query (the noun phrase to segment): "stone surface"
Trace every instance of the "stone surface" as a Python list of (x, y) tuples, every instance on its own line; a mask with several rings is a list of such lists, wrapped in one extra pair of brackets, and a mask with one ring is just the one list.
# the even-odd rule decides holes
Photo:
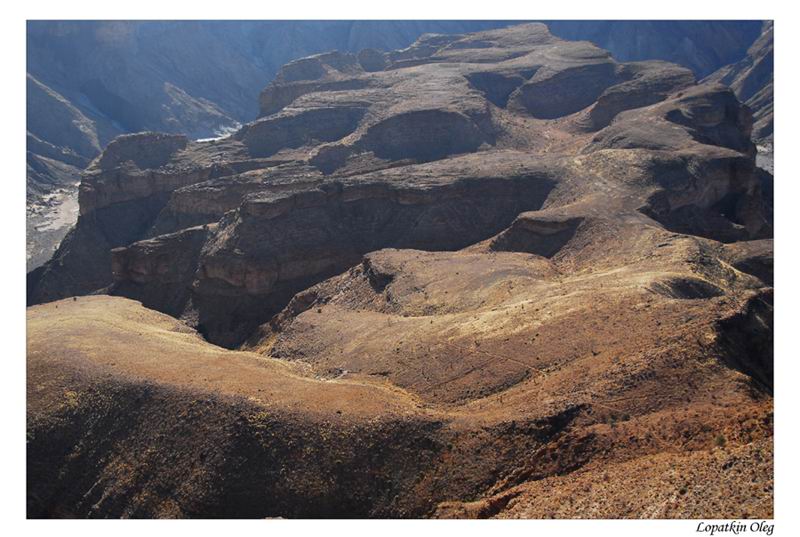
[(75, 221), (71, 212), (76, 202), (74, 188), (83, 170), (117, 134), (153, 131), (188, 135), (191, 139), (219, 137), (257, 116), (257, 95), (285, 62), (313, 53), (337, 49), (361, 52), (367, 67), (381, 61), (381, 50), (406, 46), (424, 32), (460, 32), (507, 25), (502, 21), (29, 21), (27, 25), (27, 137), (28, 271), (47, 261)]
[[(687, 70), (661, 62), (621, 63), (591, 43), (562, 41), (538, 23), (462, 35), (425, 35), (408, 48), (381, 54), (325, 53), (289, 63), (260, 95), (261, 117), (227, 138), (202, 143), (152, 132), (118, 139), (86, 170), (81, 186), (81, 218), (51, 262), (29, 275), (29, 389), (29, 515), (34, 516), (136, 516), (641, 517), (768, 518), (772, 516), (772, 180), (755, 167), (751, 112), (727, 86), (695, 83)], [(662, 474), (671, 467), (709, 485), (706, 495)], [(180, 424), (186, 432), (180, 441), (167, 434)]]
[[(27, 26), (28, 112), (28, 269), (37, 267), (49, 258), (74, 221), (73, 213), (75, 185), (83, 168), (118, 134), (148, 130), (187, 134), (191, 138), (207, 138), (229, 133), (237, 124), (252, 120), (257, 111), (255, 97), (286, 61), (334, 49), (353, 53), (364, 72), (385, 70), (390, 60), (388, 50), (406, 47), (424, 33), (455, 33), (507, 26), (509, 21), (405, 21), (30, 21)], [(624, 60), (660, 59), (676, 62), (703, 76), (724, 65), (742, 59), (749, 45), (758, 37), (759, 21), (548, 21), (555, 34), (565, 39), (589, 39)], [(504, 101), (524, 80), (495, 73), (477, 73), (469, 79), (480, 87), (482, 77), (490, 77), (497, 102)], [(279, 110), (284, 99), (293, 100), (295, 88), (283, 87), (288, 93), (274, 94)], [(414, 51), (392, 52), (392, 57), (408, 59), (429, 45), (421, 44)], [(751, 107), (761, 109), (760, 98), (752, 97)], [(756, 133), (762, 132), (758, 116)]]
[(548, 22), (553, 33), (561, 38), (573, 40), (579, 39), (588, 40), (609, 51), (617, 58), (624, 61), (637, 61), (657, 59), (679, 64), (692, 70), (699, 79), (708, 75), (723, 65), (736, 62), (744, 56), (748, 47), (758, 38), (763, 21), (755, 20), (724, 21), (720, 20), (607, 20), (601, 21), (569, 20)]
[(753, 138), (758, 142), (765, 143), (771, 143), (773, 136), (773, 86), (774, 66), (773, 21), (766, 21), (763, 26), (762, 33), (756, 41), (749, 48), (745, 57), (739, 61), (723, 67), (708, 76), (704, 81), (721, 83), (730, 86), (734, 91), (739, 99), (750, 107), (753, 112), (754, 120)]

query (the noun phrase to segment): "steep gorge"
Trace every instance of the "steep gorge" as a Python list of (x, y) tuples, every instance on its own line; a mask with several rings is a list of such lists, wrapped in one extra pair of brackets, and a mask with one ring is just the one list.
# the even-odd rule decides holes
[[(86, 171), (80, 188), (81, 218), (52, 260), (29, 275), (29, 515), (34, 516), (393, 516), (644, 516), (769, 517), (772, 512), (772, 357), (771, 200), (755, 167), (751, 112), (724, 85), (698, 84), (686, 69), (662, 62), (621, 63), (591, 43), (562, 41), (539, 23), (471, 34), (424, 36), (405, 50), (366, 54), (326, 53), (289, 63), (260, 95), (261, 117), (220, 141), (194, 142), (177, 135), (147, 133), (118, 137)], [(604, 476), (608, 489), (577, 494), (569, 506), (551, 494), (531, 507), (541, 488), (554, 482), (565, 489)], [(661, 471), (665, 465), (687, 470), (704, 488), (674, 483)], [(625, 491), (612, 485), (636, 464), (641, 489)], [(645, 489), (660, 498), (657, 511), (640, 499)]]

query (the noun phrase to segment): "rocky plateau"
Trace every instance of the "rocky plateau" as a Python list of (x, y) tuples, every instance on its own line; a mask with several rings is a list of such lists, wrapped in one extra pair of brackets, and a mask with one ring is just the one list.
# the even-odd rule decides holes
[[(773, 260), (772, 175), (757, 167), (753, 132), (772, 111), (753, 114), (746, 80), (733, 72), (698, 82), (691, 69), (661, 60), (622, 61), (588, 41), (564, 41), (538, 22), (463, 34), (425, 34), (404, 50), (319, 53), (285, 64), (260, 94), (258, 118), (219, 140), (195, 141), (183, 134), (146, 132), (117, 136), (87, 165), (79, 186), (79, 218), (50, 260), (27, 275), (28, 517), (773, 518)], [(760, 43), (735, 72), (756, 69)]]
[[(35, 20), (27, 22), (27, 271), (38, 267), (48, 260), (77, 218), (77, 188), (81, 172), (113, 138), (121, 134), (148, 131), (184, 134), (195, 140), (224, 136), (257, 116), (259, 93), (286, 62), (331, 50), (358, 53), (363, 61), (380, 68), (384, 51), (405, 48), (425, 33), (451, 34), (505, 27), (515, 22), (496, 20), (423, 20), (169, 21)], [(588, 39), (624, 61), (663, 59), (689, 68), (700, 78), (741, 59), (759, 34), (760, 21), (684, 20), (662, 21), (566, 21), (548, 21), (553, 34), (565, 39)]]

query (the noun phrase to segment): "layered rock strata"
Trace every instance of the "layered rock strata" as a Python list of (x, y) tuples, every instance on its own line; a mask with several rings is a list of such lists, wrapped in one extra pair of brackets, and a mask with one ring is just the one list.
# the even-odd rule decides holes
[(261, 117), (226, 139), (201, 143), (153, 133), (118, 139), (90, 166), (81, 186), (81, 219), (53, 260), (28, 278), (31, 304), (87, 293), (113, 295), (70, 298), (29, 307), (29, 515), (34, 516), (135, 516), (644, 517), (767, 518), (772, 516), (772, 224), (769, 182), (755, 169), (751, 111), (724, 85), (696, 84), (687, 70), (660, 62), (621, 63), (590, 43), (562, 41), (537, 24), (456, 36), (426, 36), (401, 52), (317, 55), (288, 64), (261, 95)]

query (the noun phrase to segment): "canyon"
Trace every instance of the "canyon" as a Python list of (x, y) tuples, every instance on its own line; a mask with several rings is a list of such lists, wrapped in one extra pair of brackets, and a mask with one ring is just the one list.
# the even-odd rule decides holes
[(757, 145), (771, 140), (771, 98), (756, 98), (749, 88), (771, 84), (771, 38), (762, 36), (732, 68), (704, 62), (702, 78), (687, 67), (660, 60), (620, 59), (589, 41), (566, 41), (538, 22), (466, 33), (424, 34), (404, 49), (321, 52), (286, 63), (259, 94), (257, 118), (222, 136), (200, 142), (178, 131), (119, 134), (86, 164), (78, 187), (79, 217), (50, 260), (27, 274), (28, 517), (772, 518), (773, 514), (773, 176), (756, 165)]
[[(368, 20), (350, 21), (251, 21), (27, 21), (27, 271), (33, 270), (49, 259), (76, 219), (77, 187), (82, 171), (113, 138), (121, 134), (148, 131), (183, 134), (193, 139), (208, 139), (228, 134), (258, 115), (258, 94), (286, 62), (329, 50), (367, 54), (407, 47), (423, 33), (461, 33), (508, 26), (515, 21)], [(760, 21), (549, 21), (553, 34), (566, 39), (588, 39), (625, 61), (652, 59), (668, 60), (690, 68), (698, 78), (741, 60), (759, 33)]]

